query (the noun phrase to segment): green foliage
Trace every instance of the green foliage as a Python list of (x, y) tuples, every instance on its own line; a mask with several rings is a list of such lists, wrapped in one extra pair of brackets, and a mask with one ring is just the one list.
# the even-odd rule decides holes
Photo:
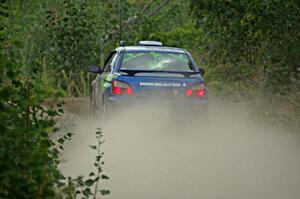
[(92, 172), (89, 175), (85, 180), (84, 176), (78, 176), (78, 177), (74, 179), (69, 177), (68, 179), (68, 183), (60, 189), (59, 195), (58, 198), (63, 198), (74, 199), (79, 197), (82, 198), (87, 198), (85, 199), (92, 197), (96, 199), (99, 192), (102, 195), (106, 195), (110, 194), (110, 190), (106, 189), (100, 189), (99, 184), (101, 180), (108, 180), (109, 178), (108, 176), (103, 173), (103, 168), (102, 168), (104, 164), (103, 157), (104, 153), (102, 152), (101, 147), (104, 143), (103, 136), (101, 129), (98, 129), (96, 132), (97, 145), (91, 145), (90, 147), (97, 152), (97, 154), (95, 160), (94, 165), (96, 169), (96, 173)]
[(62, 183), (63, 177), (57, 168), (59, 162), (58, 155), (63, 149), (63, 144), (72, 136), (68, 134), (55, 141), (49, 139), (49, 135), (57, 130), (54, 126), (54, 118), (63, 113), (62, 104), (48, 108), (42, 106), (44, 98), (62, 96), (89, 96), (91, 76), (85, 72), (88, 65), (103, 63), (103, 59), (118, 43), (120, 38), (130, 45), (144, 39), (160, 40), (166, 45), (188, 48), (199, 65), (203, 65), (205, 58), (206, 79), (212, 94), (236, 102), (245, 102), (255, 109), (264, 120), (277, 124), (279, 120), (291, 128), (299, 131), (300, 109), (299, 81), (300, 45), (300, 2), (293, 0), (266, 0), (262, 1), (203, 0), (148, 1), (144, 0), (109, 1), (99, 0), (42, 0), (21, 1), (17, 0), (2, 0), (0, 6), (0, 122), (0, 171), (0, 198), (52, 198), (59, 197), (74, 198), (78, 196), (86, 198), (97, 193), (108, 194), (108, 190), (97, 189), (99, 180), (109, 178), (102, 172), (101, 131), (97, 133), (98, 144), (90, 147), (98, 152), (95, 162), (97, 173), (91, 173), (87, 180), (83, 177), (68, 180), (66, 185)]
[(199, 50), (197, 49), (201, 46), (203, 33), (201, 29), (196, 29), (194, 24), (190, 23), (185, 25), (181, 27), (179, 27), (171, 31), (167, 32), (158, 32), (150, 33), (149, 35), (149, 39), (163, 41), (164, 45), (177, 47), (186, 48), (192, 51), (195, 50)]
[(191, 7), (192, 15), (197, 24), (197, 28), (203, 31), (202, 40), (202, 45), (197, 53), (206, 58), (208, 63), (206, 67), (207, 71), (206, 79), (214, 93), (230, 100), (245, 101), (265, 119), (272, 122), (271, 123), (277, 126), (279, 120), (291, 128), (299, 129), (299, 108), (300, 102), (299, 93), (300, 83), (297, 68), (299, 67), (300, 37), (300, 5), (299, 1), (270, 0), (262, 1), (257, 0), (251, 1), (244, 0), (238, 1), (224, 0), (212, 0), (208, 1), (200, 0), (191, 0)]
[(0, 62), (1, 66), (0, 73), (0, 118), (1, 122), (0, 127), (1, 134), (0, 135), (0, 171), (0, 198), (43, 198), (48, 197), (50, 198), (55, 196), (55, 186), (62, 176), (57, 168), (58, 156), (51, 148), (53, 144), (48, 135), (54, 124), (53, 118), (60, 113), (54, 109), (47, 109), (41, 106), (43, 100), (45, 95), (43, 88), (43, 83), (37, 79), (37, 66), (33, 65), (29, 76), (22, 73), (14, 62), (7, 59), (7, 57), (1, 50), (0, 57)]
[[(173, 1), (172, 4), (166, 5), (163, 12), (158, 14), (154, 16), (148, 16), (142, 13), (140, 17), (141, 19), (139, 24), (138, 31), (135, 33), (135, 37), (133, 41), (135, 45), (138, 41), (142, 40), (157, 39), (162, 41), (166, 45), (170, 45), (174, 44), (179, 47), (181, 43), (186, 46), (191, 42), (188, 38), (180, 38), (179, 37), (182, 33), (186, 36), (185, 32), (191, 31), (192, 27), (191, 26), (192, 20), (189, 16), (189, 1)], [(185, 42), (177, 43), (176, 42), (178, 38), (180, 40)], [(173, 35), (169, 39), (169, 31)]]
[[(63, 88), (64, 91), (65, 89), (65, 95), (70, 96), (76, 96), (80, 97), (87, 96), (90, 94), (90, 88), (91, 74), (83, 71), (82, 70), (75, 73), (72, 71), (67, 72), (64, 70), (63, 70), (59, 73), (61, 77), (62, 78), (57, 81), (57, 87), (59, 88)], [(78, 75), (79, 75), (79, 81), (76, 82), (75, 80)]]
[[(3, 2), (0, 7), (2, 9), (0, 15), (1, 24), (0, 75), (0, 121), (0, 141), (0, 198), (56, 198), (60, 196), (58, 192), (66, 186), (63, 182), (64, 178), (58, 169), (59, 159), (59, 155), (63, 150), (64, 143), (72, 137), (70, 132), (55, 141), (48, 136), (58, 130), (55, 126), (55, 119), (63, 113), (63, 103), (59, 103), (54, 106), (44, 106), (43, 103), (45, 99), (53, 94), (49, 84), (47, 72), (52, 71), (45, 68), (47, 67), (46, 61), (41, 40), (43, 38), (35, 38), (37, 32), (23, 36), (29, 40), (23, 41), (19, 34), (12, 31), (18, 29), (17, 25), (12, 23), (10, 28), (9, 25), (14, 17), (23, 22), (30, 18), (35, 20), (39, 17), (25, 15), (23, 19), (18, 18), (21, 14), (17, 12), (22, 6), (28, 6), (28, 3), (20, 3), (12, 4)], [(40, 26), (36, 24), (31, 28), (40, 32)], [(25, 32), (32, 29), (26, 26), (20, 32)], [(85, 196), (89, 194), (87, 189), (82, 191)], [(90, 186), (89, 181), (85, 181), (86, 186)], [(100, 179), (107, 179), (102, 174)], [(85, 93), (88, 87), (82, 89)], [(36, 5), (36, 1), (29, 5)], [(82, 79), (83, 81), (83, 73), (81, 73)]]
[[(300, 2), (291, 0), (287, 1), (279, 0), (258, 1), (258, 0), (253, 1), (241, 0), (243, 1), (217, 0), (206, 1), (196, 0), (192, 0), (191, 7), (199, 28), (203, 29), (205, 33), (204, 37), (205, 43), (204, 49), (208, 54), (209, 60), (213, 65), (217, 65), (221, 64), (224, 68), (224, 70), (229, 72), (231, 76), (236, 76), (235, 70), (242, 74), (246, 74), (248, 80), (258, 76), (265, 81), (268, 89), (276, 88), (276, 91), (285, 92), (285, 87), (277, 89), (281, 85), (294, 84), (298, 65), (299, 67), (299, 54), (300, 48), (298, 44), (300, 41), (300, 35), (299, 31), (300, 27), (300, 18), (299, 14), (300, 10)], [(229, 77), (225, 71), (224, 78)], [(251, 68), (244, 71), (244, 68)]]
[[(63, 6), (59, 9), (53, 8), (47, 11), (47, 17), (46, 15), (47, 22), (46, 26), (49, 34), (49, 48), (51, 56), (49, 61), (52, 65), (60, 70), (65, 69), (65, 70), (77, 72), (85, 68), (93, 61), (95, 61), (96, 52), (97, 47), (96, 40), (95, 28), (96, 24), (94, 20), (95, 16), (93, 14), (89, 5), (85, 2), (78, 3), (72, 0), (65, 0), (61, 6)], [(75, 76), (76, 80), (80, 78)]]

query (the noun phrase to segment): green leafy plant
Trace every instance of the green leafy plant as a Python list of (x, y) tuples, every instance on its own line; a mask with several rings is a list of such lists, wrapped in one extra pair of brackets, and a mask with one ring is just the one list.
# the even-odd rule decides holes
[(100, 181), (103, 180), (108, 180), (109, 178), (108, 176), (103, 173), (103, 168), (102, 168), (104, 164), (103, 157), (104, 154), (101, 149), (102, 144), (104, 143), (103, 136), (101, 129), (98, 129), (96, 132), (97, 145), (91, 145), (90, 147), (97, 152), (97, 154), (95, 160), (94, 165), (96, 169), (96, 172), (91, 172), (87, 179), (83, 176), (78, 176), (77, 178), (73, 178), (69, 177), (68, 180), (67, 184), (61, 188), (59, 198), (63, 198), (74, 199), (79, 197), (83, 198), (87, 198), (86, 199), (91, 197), (95, 199), (97, 198), (99, 192), (102, 195), (106, 195), (110, 194), (110, 190), (100, 188)]
[(63, 177), (57, 167), (58, 160), (51, 148), (54, 144), (49, 137), (51, 130), (54, 125), (54, 117), (60, 115), (60, 109), (58, 110), (41, 106), (43, 99), (43, 83), (34, 78), (35, 74), (33, 70), (32, 76), (24, 79), (20, 76), (20, 72), (15, 65), (7, 62), (2, 55), (0, 59), (2, 67), (1, 72), (0, 93), (0, 110), (1, 108), (0, 118), (2, 122), (0, 126), (0, 138), (1, 142), (0, 147), (0, 170), (5, 172), (0, 173), (0, 198), (42, 198), (55, 196), (55, 184)]
[(46, 25), (48, 32), (49, 44), (51, 47), (49, 52), (48, 50), (49, 61), (53, 67), (59, 70), (73, 71), (74, 75), (73, 80), (77, 81), (80, 80), (79, 71), (85, 68), (95, 60), (97, 43), (95, 30), (96, 26), (94, 13), (91, 10), (91, 6), (85, 2), (80, 2), (72, 0), (65, 0), (60, 4), (61, 8), (60, 10), (55, 7), (50, 8), (46, 13), (47, 24)]

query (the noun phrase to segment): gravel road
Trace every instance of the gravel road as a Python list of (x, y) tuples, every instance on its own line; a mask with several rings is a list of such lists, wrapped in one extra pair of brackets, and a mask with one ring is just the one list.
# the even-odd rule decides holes
[(211, 107), (211, 122), (210, 127), (203, 128), (200, 123), (185, 124), (181, 121), (170, 121), (167, 116), (153, 115), (145, 117), (143, 112), (122, 113), (115, 117), (113, 122), (101, 125), (99, 117), (92, 117), (82, 113), (77, 113), (72, 119), (72, 124), (64, 130), (70, 130), (75, 134), (71, 142), (67, 143), (60, 167), (65, 175), (69, 176), (86, 175), (93, 170), (93, 164), (95, 153), (88, 146), (95, 143), (94, 134), (97, 127), (102, 127), (106, 141), (103, 146), (105, 166), (104, 171), (110, 178), (107, 182), (101, 182), (101, 187), (111, 189), (111, 194), (104, 198), (121, 199), (201, 199), (300, 199), (300, 136), (282, 129), (274, 128), (259, 121), (252, 116), (251, 112), (241, 105), (237, 105), (227, 108), (216, 104)]

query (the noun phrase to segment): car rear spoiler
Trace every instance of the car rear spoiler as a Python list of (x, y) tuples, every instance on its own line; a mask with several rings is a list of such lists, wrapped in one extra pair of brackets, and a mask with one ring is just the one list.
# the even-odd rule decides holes
[(166, 71), (150, 70), (128, 70), (120, 69), (122, 70), (118, 70), (118, 72), (123, 72), (129, 75), (130, 76), (134, 76), (138, 73), (160, 73), (177, 74), (181, 74), (185, 77), (190, 77), (191, 75), (200, 74), (200, 72), (195, 71), (189, 72), (191, 71)]

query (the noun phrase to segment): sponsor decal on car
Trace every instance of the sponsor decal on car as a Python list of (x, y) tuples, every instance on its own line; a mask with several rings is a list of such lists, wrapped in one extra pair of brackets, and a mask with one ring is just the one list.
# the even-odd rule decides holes
[(182, 86), (181, 83), (176, 83), (172, 82), (174, 83), (168, 82), (140, 82), (140, 86), (144, 86), (159, 87), (180, 87)]

